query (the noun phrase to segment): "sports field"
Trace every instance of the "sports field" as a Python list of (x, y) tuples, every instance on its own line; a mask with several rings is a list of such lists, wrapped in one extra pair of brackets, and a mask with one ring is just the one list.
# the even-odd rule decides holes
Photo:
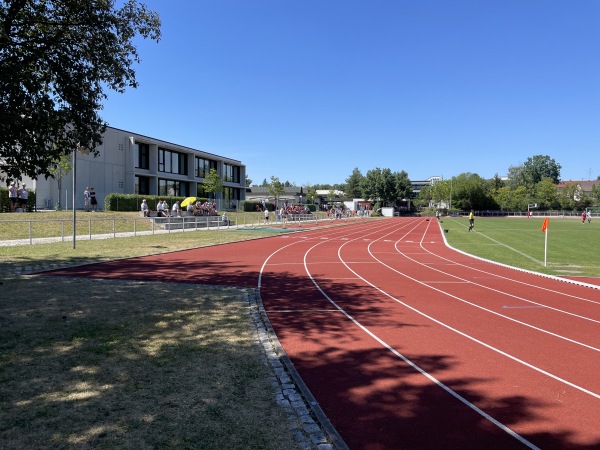
[(442, 228), (448, 230), (445, 234), (448, 243), (456, 248), (479, 257), (530, 270), (551, 275), (571, 277), (600, 277), (600, 220), (596, 219), (585, 223), (576, 218), (550, 218), (549, 222), (546, 261), (548, 265), (544, 266), (545, 250), (545, 234), (541, 230), (544, 218), (476, 218), (474, 232), (468, 233), (468, 219), (464, 217), (445, 217), (441, 219)]

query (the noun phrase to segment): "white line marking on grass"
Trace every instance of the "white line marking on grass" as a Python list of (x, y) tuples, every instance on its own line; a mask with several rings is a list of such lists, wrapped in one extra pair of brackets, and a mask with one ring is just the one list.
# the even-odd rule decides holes
[(480, 232), (479, 235), (480, 235), (494, 242), (498, 245), (502, 246), (509, 249), (510, 250), (521, 255), (526, 258), (529, 259), (537, 264), (542, 265), (544, 261), (541, 261), (533, 257), (514, 248), (496, 240), (490, 237), (485, 234)]

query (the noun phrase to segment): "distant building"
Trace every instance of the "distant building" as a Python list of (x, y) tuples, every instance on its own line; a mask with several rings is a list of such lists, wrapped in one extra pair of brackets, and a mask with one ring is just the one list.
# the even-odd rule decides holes
[(418, 198), (420, 192), (424, 187), (433, 185), (435, 183), (443, 180), (442, 176), (432, 176), (425, 180), (415, 181), (411, 180), (411, 186), (412, 190), (411, 197), (413, 199)]
[(557, 186), (557, 190), (560, 192), (568, 185), (574, 184), (578, 187), (575, 191), (575, 200), (578, 201), (580, 200), (582, 195), (591, 196), (593, 187), (597, 185), (600, 185), (600, 181), (596, 180), (562, 180)]
[[(81, 209), (84, 205), (83, 193), (86, 187), (94, 188), (99, 206), (103, 208), (105, 196), (111, 193), (169, 196), (195, 196), (212, 198), (212, 193), (204, 192), (202, 184), (210, 169), (215, 168), (223, 181), (224, 190), (215, 199), (219, 208), (229, 208), (245, 199), (246, 168), (240, 161), (112, 127), (108, 127), (105, 132), (103, 142), (97, 148), (100, 154), (96, 157), (90, 154), (76, 153), (76, 208)], [(60, 200), (59, 197), (57, 180), (41, 178), (37, 180), (23, 178), (22, 182), (36, 190), (37, 209), (54, 208), (58, 200), (63, 208), (72, 208), (72, 172), (62, 178), (62, 191)]]
[(595, 185), (600, 185), (600, 181), (596, 180), (561, 180), (561, 182), (556, 186), (559, 191), (563, 189), (568, 185), (572, 184), (576, 184), (582, 192), (588, 195), (592, 194), (592, 190)]

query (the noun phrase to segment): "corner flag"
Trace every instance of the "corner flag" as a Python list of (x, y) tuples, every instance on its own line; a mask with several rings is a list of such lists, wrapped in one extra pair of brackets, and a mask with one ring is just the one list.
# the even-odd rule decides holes
[(547, 216), (544, 220), (541, 230), (545, 235), (545, 240), (544, 261), (544, 267), (548, 266), (547, 265), (547, 251), (548, 235), (549, 219)]
[(549, 223), (549, 219), (550, 218), (546, 217), (543, 223), (541, 230), (542, 232), (546, 233), (547, 228), (548, 230)]

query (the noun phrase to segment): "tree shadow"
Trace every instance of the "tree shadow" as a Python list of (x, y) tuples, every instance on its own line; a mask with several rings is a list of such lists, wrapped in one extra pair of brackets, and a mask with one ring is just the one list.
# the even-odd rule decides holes
[[(266, 312), (281, 340), (300, 335), (309, 349), (294, 352), (293, 364), (327, 415), (351, 448), (380, 449), (509, 449), (526, 446), (419, 373), (412, 367), (383, 348), (362, 348), (346, 349), (334, 344), (338, 340), (348, 339), (347, 323), (339, 322), (343, 315), (306, 276), (288, 270), (269, 273), (262, 281), (261, 292)], [(257, 287), (260, 267), (254, 261), (206, 254), (203, 248), (154, 256), (107, 262), (48, 272), (42, 275), (188, 283), (212, 285)], [(496, 380), (465, 377), (445, 380), (445, 384), (469, 402), (484, 406), (484, 411), (506, 426), (526, 426), (543, 419), (541, 411), (556, 408), (554, 403), (536, 403), (525, 397), (516, 396), (490, 397), (476, 387)], [(384, 322), (387, 317), (372, 289), (352, 282), (328, 280), (326, 290), (332, 298), (344, 298), (344, 309), (352, 315), (362, 315), (365, 325)], [(524, 438), (545, 449), (600, 449), (600, 441), (582, 445), (568, 428), (545, 433), (520, 433)], [(444, 373), (456, 367), (458, 363), (442, 353), (434, 355), (412, 357), (413, 362), (435, 377), (443, 378)], [(418, 326), (395, 317), (395, 326), (401, 328)], [(323, 336), (331, 341), (323, 349)]]

